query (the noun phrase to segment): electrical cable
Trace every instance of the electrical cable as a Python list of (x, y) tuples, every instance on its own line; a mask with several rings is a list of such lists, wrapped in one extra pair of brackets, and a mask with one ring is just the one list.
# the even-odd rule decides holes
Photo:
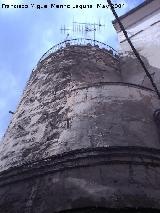
[(147, 69), (145, 65), (138, 52), (132, 43), (127, 33), (127, 32), (124, 27), (116, 12), (112, 3), (111, 0), (107, 0), (109, 7), (110, 5), (111, 10), (117, 21), (121, 29), (124, 34), (124, 35), (130, 46), (135, 55), (142, 66), (147, 76), (151, 82), (152, 85), (155, 90), (155, 92), (156, 92), (159, 99), (160, 99), (160, 93), (151, 75)]

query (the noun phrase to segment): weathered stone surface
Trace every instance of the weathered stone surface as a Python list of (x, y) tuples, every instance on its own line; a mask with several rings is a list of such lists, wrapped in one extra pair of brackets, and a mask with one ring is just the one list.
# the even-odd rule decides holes
[[(70, 46), (51, 55), (39, 64), (37, 68), (32, 74), (24, 93), (18, 108), (6, 133), (2, 145), (0, 145), (0, 154), (1, 158), (0, 167), (5, 168), (27, 161), (33, 160), (52, 155), (62, 152), (63, 148), (59, 148), (62, 147), (68, 149), (67, 144), (62, 138), (64, 137), (65, 133), (71, 130), (67, 128), (67, 122), (71, 123), (69, 112), (72, 111), (70, 104), (72, 90), (82, 87), (89, 87), (93, 84), (112, 81), (115, 82), (120, 81), (121, 78), (117, 59), (114, 58), (107, 52), (91, 46), (82, 47), (78, 46)], [(75, 91), (73, 93), (73, 98), (77, 96)]]
[[(24, 180), (7, 186), (1, 187), (0, 194), (0, 208), (2, 212), (15, 213), (19, 212), (48, 213), (57, 212), (65, 210), (89, 207), (123, 208), (158, 208), (160, 204), (159, 201), (160, 192), (159, 187), (160, 185), (159, 168), (141, 165), (129, 164), (120, 164), (114, 163), (107, 165), (107, 163), (104, 165), (96, 165), (88, 167), (84, 167), (62, 171), (51, 174), (47, 174), (34, 179)], [(4, 206), (5, 203), (9, 205)]]
[[(153, 113), (159, 106), (159, 101), (155, 93), (147, 86), (139, 83), (140, 77), (136, 78), (137, 72), (130, 79), (126, 70), (120, 70), (120, 62), (108, 52), (92, 46), (67, 46), (65, 49), (59, 50), (38, 64), (37, 68), (32, 74), (24, 91), (23, 96), (3, 139), (3, 143), (0, 146), (0, 210), (5, 213), (23, 212), (48, 213), (74, 209), (91, 207), (122, 208), (128, 207), (135, 208), (160, 208), (160, 188), (159, 175), (160, 161), (159, 156), (160, 150), (159, 131), (153, 119)], [(134, 76), (134, 81), (130, 80)]]

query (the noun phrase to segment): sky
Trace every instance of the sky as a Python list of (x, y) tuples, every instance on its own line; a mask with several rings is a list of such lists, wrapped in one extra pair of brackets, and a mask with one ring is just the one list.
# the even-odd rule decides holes
[[(98, 23), (100, 22), (105, 25), (100, 32), (96, 31), (96, 40), (106, 43), (116, 49), (118, 48), (118, 42), (117, 35), (113, 26), (112, 25), (112, 21), (114, 18), (109, 8), (97, 8), (97, 4), (107, 5), (107, 0), (0, 0), (0, 140), (1, 140), (12, 118), (12, 114), (9, 113), (10, 110), (14, 112), (20, 102), (21, 96), (27, 81), (33, 69), (42, 55), (49, 49), (56, 44), (63, 41), (67, 38), (70, 39), (81, 37), (93, 39), (93, 32), (84, 35), (70, 31), (65, 34), (60, 31), (60, 27), (66, 26), (66, 28), (72, 29), (72, 24), (73, 20), (77, 22)], [(113, 3), (124, 4), (122, 7), (116, 10), (119, 16), (122, 15), (145, 0), (112, 0)], [(70, 5), (70, 8), (51, 8), (51, 4), (60, 5)], [(81, 5), (92, 5), (92, 8), (80, 9)], [(28, 8), (16, 8), (20, 5), (28, 6)], [(79, 8), (72, 8), (77, 4)], [(8, 4), (10, 8), (6, 8)], [(46, 9), (44, 5), (48, 5)], [(69, 32), (69, 37), (66, 36)], [(37, 8), (41, 7), (41, 9)]]

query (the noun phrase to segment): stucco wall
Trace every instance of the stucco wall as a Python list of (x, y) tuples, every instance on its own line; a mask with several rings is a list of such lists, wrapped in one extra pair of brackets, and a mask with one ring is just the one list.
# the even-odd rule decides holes
[[(142, 84), (144, 76), (141, 72), (137, 78), (137, 69), (130, 75), (126, 70), (131, 68), (127, 61), (115, 58), (106, 50), (89, 46), (69, 46), (54, 53), (38, 64), (37, 68), (32, 74), (28, 82), (19, 105), (0, 145), (0, 210), (4, 213), (32, 212), (39, 213), (49, 213), (91, 206), (95, 207), (118, 208), (124, 208), (128, 207), (135, 208), (160, 208), (160, 203), (158, 199), (160, 195), (159, 186), (160, 149), (159, 130), (153, 118), (153, 113), (159, 106), (160, 101), (153, 90), (146, 83)], [(132, 57), (126, 60), (135, 60)]]
[[(150, 65), (160, 69), (160, 62), (159, 58), (160, 52), (160, 9), (155, 12), (149, 16), (126, 28), (128, 34), (137, 50), (139, 51), (140, 55), (144, 56), (148, 61)], [(122, 32), (119, 32), (118, 35), (121, 48), (123, 52), (127, 51), (131, 51), (130, 47), (124, 36)]]
[[(72, 150), (91, 147), (108, 146), (143, 146), (159, 148), (159, 135), (153, 117), (154, 110), (158, 108), (159, 101), (154, 93), (146, 88), (126, 84), (134, 77), (125, 78), (124, 70), (120, 71), (120, 62), (111, 56), (108, 52), (95, 47), (89, 47), (71, 46), (55, 53), (40, 63), (37, 68), (32, 74), (17, 110), (4, 137), (3, 142), (0, 146), (0, 154), (1, 160), (0, 162), (1, 170), (29, 161), (46, 158), (46, 157)], [(136, 81), (134, 78), (134, 84), (141, 85), (139, 76)], [(137, 73), (134, 73), (135, 78)]]
[[(100, 165), (86, 166), (69, 169), (54, 172), (51, 174), (40, 175), (36, 178), (31, 178), (26, 180), (22, 180), (12, 184), (6, 184), (5, 186), (1, 186), (0, 195), (0, 210), (4, 213), (52, 213), (70, 209), (74, 213), (74, 209), (78, 209), (88, 207), (106, 207), (105, 213), (108, 212), (114, 212), (114, 210), (110, 211), (107, 209), (112, 208), (116, 208), (118, 213), (119, 208), (133, 208), (132, 212), (138, 213), (142, 211), (138, 208), (151, 208), (141, 212), (145, 212), (147, 211), (152, 212), (152, 208), (160, 208), (160, 203), (159, 199), (160, 195), (160, 172), (158, 167), (149, 165), (135, 165), (133, 161), (127, 164), (123, 163), (117, 163), (117, 158), (115, 162), (107, 163), (111, 157), (108, 157), (108, 159)], [(83, 159), (83, 164), (87, 161)], [(102, 159), (97, 159), (97, 163), (99, 161)], [(72, 159), (72, 163), (76, 161)], [(92, 159), (96, 158), (93, 155)], [(132, 155), (130, 155), (133, 159), (134, 159)], [(119, 212), (125, 212), (123, 210)], [(100, 211), (97, 210), (96, 213)]]
[(29, 160), (34, 160), (61, 152), (58, 147), (66, 147), (66, 145), (61, 138), (64, 133), (71, 130), (67, 130), (69, 114), (72, 110), (69, 101), (69, 96), (73, 94), (73, 99), (76, 94), (71, 92), (73, 90), (80, 87), (89, 87), (100, 82), (119, 82), (121, 79), (118, 60), (111, 55), (108, 51), (98, 49), (100, 48), (89, 46), (84, 47), (76, 46), (71, 46), (55, 53), (40, 63), (35, 71), (33, 72), (25, 90), (22, 98), (17, 110), (13, 116), (13, 118), (5, 135), (2, 143), (0, 146), (1, 168), (16, 165)]
[[(124, 17), (120, 18), (133, 44), (139, 53), (146, 66), (158, 88), (160, 91), (160, 62), (159, 58), (160, 52), (160, 5), (158, 0), (154, 0), (140, 8), (136, 10), (130, 14), (130, 13)], [(122, 70), (124, 71), (124, 75), (132, 75), (136, 76), (134, 73), (137, 72), (137, 79), (140, 76), (140, 84), (152, 88), (152, 87), (145, 74), (143, 69), (137, 59), (133, 56), (132, 51), (122, 31), (121, 31), (117, 22), (115, 22), (114, 25), (115, 29), (117, 30), (119, 42), (120, 43), (119, 48), (120, 53), (124, 56), (122, 66)], [(128, 64), (130, 68), (128, 70)], [(130, 79), (133, 82), (134, 78), (132, 80)], [(124, 62), (124, 67), (123, 65)]]

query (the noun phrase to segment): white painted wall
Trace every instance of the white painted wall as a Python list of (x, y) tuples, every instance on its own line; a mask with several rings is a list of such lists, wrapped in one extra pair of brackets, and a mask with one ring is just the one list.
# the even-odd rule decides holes
[[(138, 51), (142, 56), (146, 57), (150, 65), (156, 68), (160, 68), (160, 9), (158, 9), (158, 10), (141, 20), (131, 26), (130, 26), (126, 29), (128, 33), (128, 34), (131, 38), (131, 40)], [(122, 32), (118, 32), (118, 36), (120, 44), (120, 51), (125, 52), (125, 51), (129, 51), (131, 50), (127, 41), (125, 41), (125, 38)]]

